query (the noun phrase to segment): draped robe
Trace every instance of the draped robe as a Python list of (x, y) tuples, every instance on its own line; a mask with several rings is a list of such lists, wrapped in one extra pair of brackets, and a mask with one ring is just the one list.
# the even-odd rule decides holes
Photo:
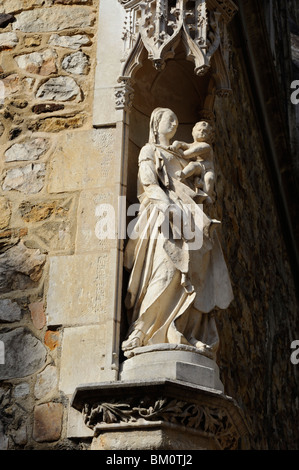
[[(125, 252), (124, 264), (130, 275), (125, 303), (130, 326), (128, 336), (135, 332), (141, 332), (142, 340), (140, 346), (144, 346), (164, 343), (194, 345), (199, 341), (208, 345), (214, 345), (219, 341), (214, 316), (210, 313), (217, 308), (226, 310), (233, 298), (232, 290), (228, 272), (216, 231), (211, 236), (211, 220), (205, 215), (199, 202), (206, 198), (204, 193), (198, 194), (192, 188), (178, 179), (176, 173), (186, 163), (178, 156), (155, 144), (146, 144), (142, 149), (139, 156), (138, 193), (140, 208), (133, 237), (129, 239)], [(186, 220), (192, 220), (194, 233), (201, 242), (199, 246), (185, 237), (176, 238), (175, 233), (177, 229), (174, 218), (166, 216), (169, 206), (186, 216)], [(189, 212), (187, 217), (186, 206)]]

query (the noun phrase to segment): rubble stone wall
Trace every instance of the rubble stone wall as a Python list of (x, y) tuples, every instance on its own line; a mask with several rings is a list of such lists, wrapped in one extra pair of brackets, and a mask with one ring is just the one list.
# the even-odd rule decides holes
[[(80, 152), (87, 160), (89, 135), (91, 129), (97, 29), (96, 25), (98, 1), (86, 0), (0, 0), (0, 73), (2, 98), (0, 113), (0, 171), (0, 305), (1, 339), (5, 345), (5, 365), (0, 366), (0, 449), (70, 447), (69, 441), (63, 444), (66, 433), (67, 401), (59, 389), (59, 367), (63, 332), (61, 326), (47, 326), (46, 310), (49, 263), (50, 257), (71, 254), (75, 251), (76, 227), (79, 192), (76, 186), (61, 188), (62, 173), (57, 172), (55, 164), (58, 155), (63, 159), (68, 159), (66, 172), (69, 178), (73, 179), (72, 156), (75, 151)], [(73, 138), (77, 143), (76, 150), (70, 145), (61, 153), (62, 143)]]

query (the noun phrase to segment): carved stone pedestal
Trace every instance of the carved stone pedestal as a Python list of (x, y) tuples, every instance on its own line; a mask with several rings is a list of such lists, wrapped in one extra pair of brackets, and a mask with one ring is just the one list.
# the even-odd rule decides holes
[(183, 381), (206, 388), (223, 392), (224, 388), (219, 376), (219, 368), (214, 360), (203, 355), (194, 347), (182, 345), (166, 344), (158, 344), (134, 349), (132, 357), (130, 357), (121, 365), (120, 374), (120, 380), (125, 381), (137, 380), (141, 377), (148, 380), (153, 379), (165, 378), (173, 380)]
[(241, 411), (233, 399), (216, 390), (208, 389), (192, 384), (176, 380), (158, 379), (127, 382), (123, 381), (111, 383), (91, 384), (77, 387), (72, 400), (72, 406), (82, 412), (82, 418), (87, 426), (93, 430), (92, 450), (217, 450), (238, 449), (239, 440), (246, 432), (246, 426)]

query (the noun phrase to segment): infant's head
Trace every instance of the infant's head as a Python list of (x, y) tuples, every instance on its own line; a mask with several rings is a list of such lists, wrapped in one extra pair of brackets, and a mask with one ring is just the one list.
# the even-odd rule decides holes
[(206, 142), (212, 144), (214, 139), (214, 128), (212, 124), (207, 121), (202, 120), (196, 123), (193, 128), (192, 133), (192, 134), (194, 141), (199, 142)]

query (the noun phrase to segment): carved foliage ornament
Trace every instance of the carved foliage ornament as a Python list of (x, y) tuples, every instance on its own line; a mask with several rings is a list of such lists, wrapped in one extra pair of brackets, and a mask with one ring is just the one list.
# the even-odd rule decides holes
[(134, 90), (132, 87), (131, 82), (130, 80), (120, 79), (119, 81), (120, 85), (116, 87), (115, 88), (115, 97), (116, 109), (123, 109), (127, 111), (130, 111), (132, 104), (134, 94)]
[(185, 401), (170, 398), (162, 397), (156, 400), (152, 398), (146, 397), (142, 399), (129, 400), (125, 403), (111, 401), (111, 402), (96, 403), (92, 405), (86, 404), (83, 410), (83, 416), (85, 424), (97, 433), (102, 425), (127, 425), (138, 426), (138, 423), (151, 422), (163, 422), (192, 429), (199, 432), (203, 435), (209, 436), (212, 434), (217, 440), (221, 448), (225, 450), (232, 450), (237, 448), (239, 435), (226, 410), (219, 408), (212, 408), (206, 405), (199, 405)]
[(174, 56), (174, 50), (181, 39), (186, 49), (187, 58), (195, 62), (195, 74), (204, 75), (210, 67), (211, 58), (218, 50), (222, 53), (224, 60), (227, 53), (227, 35), (226, 26), (237, 10), (236, 5), (230, 0), (119, 0), (123, 5), (127, 13), (124, 29), (125, 57), (129, 57), (131, 52), (141, 40), (148, 52), (148, 56), (153, 62), (158, 71), (164, 67), (166, 59)]

